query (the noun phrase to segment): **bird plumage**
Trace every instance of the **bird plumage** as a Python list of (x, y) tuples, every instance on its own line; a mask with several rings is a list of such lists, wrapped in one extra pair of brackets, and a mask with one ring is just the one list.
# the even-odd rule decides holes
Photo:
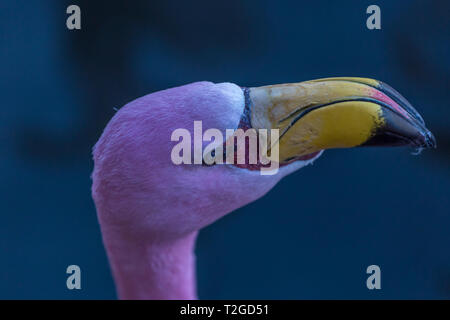
[[(283, 177), (311, 163), (321, 155), (326, 146), (324, 138), (320, 142), (318, 152), (306, 160), (287, 161), (275, 175), (262, 175), (257, 171), (240, 168), (232, 164), (206, 166), (202, 165), (175, 165), (170, 158), (173, 143), (170, 139), (172, 131), (183, 127), (193, 133), (193, 122), (201, 120), (204, 128), (215, 128), (223, 131), (238, 128), (246, 103), (243, 88), (231, 83), (196, 82), (188, 85), (156, 92), (132, 101), (119, 110), (108, 124), (93, 150), (95, 166), (93, 173), (92, 195), (96, 206), (104, 243), (108, 255), (120, 298), (155, 299), (196, 299), (195, 282), (194, 248), (197, 232), (221, 217), (261, 197), (277, 184)], [(292, 129), (291, 140), (282, 140), (281, 144), (293, 149), (283, 149), (284, 154), (291, 156), (300, 150), (294, 140), (303, 132), (298, 125)], [(255, 98), (252, 119), (267, 120), (268, 109), (262, 109)], [(344, 140), (343, 146), (351, 146), (347, 143), (349, 131), (328, 125), (325, 129), (338, 132)], [(308, 101), (308, 97), (294, 96), (289, 97), (290, 106), (295, 107), (295, 99)], [(351, 108), (361, 113), (363, 104), (356, 100)], [(316, 97), (327, 97), (327, 93), (318, 91)], [(332, 110), (323, 108), (316, 116)], [(340, 144), (333, 140), (332, 148)], [(325, 84), (321, 88), (328, 90)]]

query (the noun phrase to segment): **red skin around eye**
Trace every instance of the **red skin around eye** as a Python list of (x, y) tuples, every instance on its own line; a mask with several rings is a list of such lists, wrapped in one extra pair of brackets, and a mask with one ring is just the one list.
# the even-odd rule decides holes
[[(260, 170), (260, 168), (265, 167), (270, 167), (270, 163), (265, 165), (259, 162), (259, 156), (257, 158), (257, 163), (255, 164), (250, 164), (249, 161), (249, 141), (250, 140), (246, 139), (245, 161), (245, 163), (243, 164), (238, 164), (237, 161), (237, 153), (235, 150), (234, 157), (234, 161), (233, 165), (237, 166), (237, 167), (246, 169), (251, 170)], [(291, 163), (299, 160), (303, 161), (312, 159), (313, 158), (318, 155), (320, 151), (318, 151), (310, 154), (309, 154), (294, 158), (291, 160), (285, 163), (281, 163), (279, 167), (282, 167)], [(226, 150), (226, 146), (224, 143), (224, 150)], [(259, 150), (258, 149), (258, 153), (259, 155)], [(258, 145), (259, 147), (259, 143), (258, 141)]]

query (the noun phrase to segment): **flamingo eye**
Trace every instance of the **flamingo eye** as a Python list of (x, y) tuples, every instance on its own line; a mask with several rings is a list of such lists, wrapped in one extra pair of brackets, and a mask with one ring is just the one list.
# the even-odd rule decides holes
[[(206, 163), (204, 157), (202, 160), (202, 166), (212, 166), (216, 165), (216, 162), (214, 162), (210, 164), (211, 163)], [(215, 156), (215, 150), (212, 150), (210, 153), (210, 158), (214, 158)]]

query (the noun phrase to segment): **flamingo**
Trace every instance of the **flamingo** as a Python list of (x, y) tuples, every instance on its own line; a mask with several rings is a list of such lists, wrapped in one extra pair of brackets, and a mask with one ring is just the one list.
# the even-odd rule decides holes
[[(261, 197), (274, 187), (283, 177), (311, 163), (323, 154), (324, 149), (364, 146), (410, 146), (421, 149), (437, 146), (433, 135), (425, 126), (423, 119), (405, 98), (385, 83), (367, 78), (342, 77), (321, 79), (296, 83), (247, 88), (230, 83), (197, 82), (153, 93), (134, 100), (117, 111), (104, 130), (93, 150), (94, 164), (92, 194), (96, 207), (104, 244), (120, 299), (197, 299), (195, 276), (195, 241), (199, 231), (225, 215)], [(175, 165), (171, 160), (171, 151), (175, 143), (171, 139), (171, 133), (178, 128), (185, 128), (191, 131), (195, 120), (201, 120), (204, 127), (220, 129), (253, 128), (279, 129), (279, 171), (272, 175), (263, 175), (252, 165), (217, 164), (213, 165)]]

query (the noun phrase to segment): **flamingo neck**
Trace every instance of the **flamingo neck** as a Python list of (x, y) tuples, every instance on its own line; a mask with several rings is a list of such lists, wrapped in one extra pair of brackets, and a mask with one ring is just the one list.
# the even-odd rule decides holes
[(196, 299), (195, 272), (195, 262), (194, 249), (197, 232), (192, 233), (182, 238), (161, 243), (153, 241), (123, 239), (115, 235), (111, 238), (105, 231), (104, 240), (118, 292), (119, 299), (180, 299), (187, 300)]

